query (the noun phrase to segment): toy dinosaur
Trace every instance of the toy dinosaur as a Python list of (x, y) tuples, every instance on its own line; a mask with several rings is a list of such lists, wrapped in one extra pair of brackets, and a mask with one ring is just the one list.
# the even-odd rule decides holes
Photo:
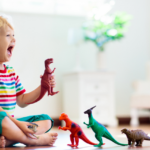
[[(129, 130), (125, 128), (120, 131), (126, 135), (128, 140), (128, 144), (132, 146), (133, 148), (134, 145), (137, 146), (142, 146), (143, 141), (146, 140), (150, 140), (150, 138), (146, 133), (141, 130)], [(132, 145), (131, 143), (132, 141)], [(136, 145), (135, 144), (136, 141)]]
[[(79, 141), (79, 139), (81, 139), (85, 142), (92, 145), (98, 145), (94, 143), (89, 140), (88, 139), (85, 135), (80, 126), (74, 122), (70, 120), (67, 114), (64, 113), (63, 112), (59, 118), (59, 120), (64, 120), (66, 123), (66, 127), (63, 127), (59, 126), (58, 129), (61, 129), (65, 131), (68, 130), (71, 132), (70, 137), (71, 144), (66, 144), (69, 146), (74, 147), (78, 147)], [(74, 143), (74, 138), (76, 143), (75, 145)]]
[[(35, 132), (37, 131), (38, 124), (31, 122), (29, 123), (33, 125), (30, 125), (27, 127)], [(34, 134), (32, 135), (34, 136), (38, 139), (40, 137)]]
[(95, 134), (96, 139), (100, 142), (99, 143), (98, 145), (93, 145), (96, 147), (101, 147), (102, 144), (103, 146), (103, 142), (102, 137), (104, 137), (119, 145), (124, 146), (128, 145), (129, 144), (124, 144), (120, 143), (113, 138), (113, 137), (105, 127), (94, 119), (92, 113), (92, 109), (96, 107), (96, 106), (93, 107), (85, 111), (84, 114), (88, 114), (89, 120), (89, 124), (84, 123), (86, 122), (83, 123), (88, 126), (86, 127), (89, 128), (91, 127)]
[(31, 122), (29, 123), (33, 125), (30, 125), (27, 127), (35, 132), (37, 131), (38, 124)]
[(45, 71), (42, 77), (41, 78), (41, 89), (40, 96), (33, 102), (27, 104), (32, 104), (40, 100), (44, 96), (47, 91), (48, 91), (48, 96), (51, 95), (52, 96), (58, 93), (60, 91), (54, 92), (53, 91), (53, 87), (50, 86), (49, 81), (50, 80), (52, 79), (52, 75), (54, 72), (56, 68), (55, 67), (52, 71), (49, 66), (52, 62), (53, 64), (53, 58), (51, 58), (46, 60), (45, 61)]

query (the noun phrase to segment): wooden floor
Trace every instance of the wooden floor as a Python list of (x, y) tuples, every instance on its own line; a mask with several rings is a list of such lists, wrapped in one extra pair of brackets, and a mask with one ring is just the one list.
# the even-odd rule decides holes
[[(14, 147), (4, 148), (0, 148), (0, 150), (4, 150), (2, 149), (9, 150), (68, 150), (75, 149), (77, 148), (72, 148), (66, 145), (70, 143), (70, 139), (69, 138), (70, 132), (68, 131), (61, 131), (56, 128), (54, 128), (50, 131), (53, 132), (57, 132), (58, 134), (58, 138), (56, 142), (53, 147), (47, 146), (30, 147), (26, 147), (22, 144), (20, 144)], [(137, 147), (121, 146), (117, 145), (114, 143), (104, 138), (103, 137), (103, 141), (105, 144), (104, 146), (100, 148), (96, 148), (83, 142), (82, 140), (79, 141), (79, 145), (78, 149), (85, 150), (96, 150), (100, 149), (113, 150), (125, 150), (129, 149), (140, 150), (150, 150), (150, 141), (144, 141), (142, 147)], [(126, 135), (121, 134), (120, 130), (123, 128), (133, 129), (137, 129), (138, 128), (134, 128), (127, 126), (120, 126), (116, 128), (111, 128), (109, 127), (107, 128), (109, 131), (118, 142), (127, 144), (127, 138), (124, 136)], [(91, 129), (89, 129), (83, 128), (83, 130), (86, 135), (92, 142), (96, 142), (97, 144), (97, 141), (94, 136), (94, 134)], [(141, 129), (150, 135), (150, 125), (145, 125), (147, 126), (139, 126), (138, 129)]]

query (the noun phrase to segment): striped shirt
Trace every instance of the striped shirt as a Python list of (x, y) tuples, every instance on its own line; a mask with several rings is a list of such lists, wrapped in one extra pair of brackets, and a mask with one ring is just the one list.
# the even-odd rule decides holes
[(25, 90), (20, 82), (19, 76), (16, 75), (13, 68), (8, 66), (6, 66), (4, 65), (5, 70), (0, 70), (0, 107), (1, 107), (8, 113), (13, 117), (14, 117), (14, 112), (16, 104), (16, 100), (17, 96), (18, 96), (24, 93), (25, 91)]

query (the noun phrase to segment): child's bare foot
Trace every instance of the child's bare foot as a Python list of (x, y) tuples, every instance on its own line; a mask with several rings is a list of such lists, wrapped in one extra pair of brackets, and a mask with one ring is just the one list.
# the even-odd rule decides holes
[(9, 146), (16, 143), (16, 142), (8, 140), (3, 136), (0, 136), (0, 148), (8, 147)]
[(39, 140), (37, 143), (37, 145), (48, 145), (53, 146), (53, 145), (55, 142), (57, 138), (58, 134), (56, 133), (49, 133), (51, 132), (44, 134), (40, 135)]
[(6, 145), (6, 141), (4, 136), (0, 136), (0, 148), (4, 148)]
[(35, 140), (35, 144), (31, 143), (30, 145), (35, 146), (35, 145), (46, 146), (53, 146), (53, 145), (55, 142), (57, 138), (58, 134), (56, 133), (49, 133), (51, 132), (43, 134), (42, 135), (38, 135), (39, 137), (39, 138)]

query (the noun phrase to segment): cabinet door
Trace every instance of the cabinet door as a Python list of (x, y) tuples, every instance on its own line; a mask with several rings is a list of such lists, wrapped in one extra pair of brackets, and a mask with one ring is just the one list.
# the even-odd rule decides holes
[(109, 107), (110, 109), (109, 103), (110, 99), (109, 101), (109, 96), (107, 95), (92, 95), (88, 94), (85, 96), (84, 109), (85, 110), (86, 110), (96, 105), (97, 106), (93, 109), (92, 113), (93, 111), (93, 114), (97, 119), (100, 118), (102, 119), (104, 117), (108, 117), (109, 115)]
[(98, 94), (98, 93), (101, 94), (107, 94), (109, 91), (109, 83), (107, 82), (97, 81), (91, 82), (85, 81), (85, 84), (84, 82), (85, 85), (84, 84), (85, 89), (85, 91), (84, 89), (85, 93)]

